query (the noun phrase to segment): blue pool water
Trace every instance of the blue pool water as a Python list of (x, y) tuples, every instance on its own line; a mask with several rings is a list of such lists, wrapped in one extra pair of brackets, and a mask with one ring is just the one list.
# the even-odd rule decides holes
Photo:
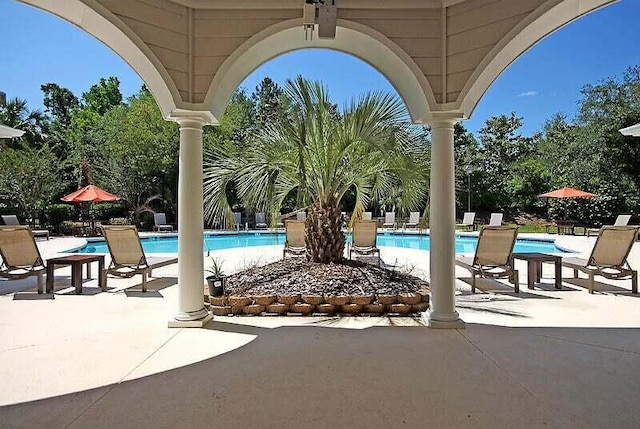
[[(273, 233), (257, 232), (255, 233), (225, 234), (205, 235), (203, 251), (253, 246), (283, 245), (285, 240), (285, 233)], [(378, 246), (386, 246), (426, 250), (430, 249), (429, 235), (386, 233), (379, 233), (377, 240)], [(177, 237), (150, 237), (140, 239), (146, 253), (177, 253)], [(517, 239), (514, 252), (562, 253), (563, 250), (555, 246), (553, 242), (528, 239)], [(466, 236), (456, 236), (456, 253), (475, 253), (477, 238)], [(92, 241), (82, 248), (77, 250), (78, 253), (109, 253), (105, 241)]]

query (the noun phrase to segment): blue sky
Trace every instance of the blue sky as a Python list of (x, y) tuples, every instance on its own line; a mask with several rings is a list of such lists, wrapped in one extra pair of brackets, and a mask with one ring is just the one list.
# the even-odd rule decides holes
[[(640, 65), (640, 0), (623, 0), (569, 24), (540, 42), (520, 57), (494, 82), (476, 108), (471, 119), (463, 123), (475, 133), (489, 117), (513, 111), (524, 118), (523, 134), (530, 135), (539, 130), (546, 119), (559, 111), (572, 118), (575, 112), (581, 88), (609, 77), (619, 77), (629, 66)], [(27, 100), (30, 108), (43, 109), (40, 84), (52, 82), (68, 88), (79, 97), (102, 77), (118, 76), (123, 94), (127, 96), (137, 92), (143, 82), (127, 64), (100, 42), (70, 24), (44, 12), (10, 0), (0, 0), (0, 51), (2, 55), (0, 66), (0, 91), (7, 93), (8, 98), (19, 97)], [(328, 87), (334, 101), (341, 104), (351, 97), (370, 90), (394, 90), (382, 75), (365, 63), (348, 55), (325, 50), (302, 50), (279, 57), (263, 65), (246, 79), (243, 85), (250, 93), (264, 76), (269, 76), (279, 83), (298, 74), (323, 81)]]

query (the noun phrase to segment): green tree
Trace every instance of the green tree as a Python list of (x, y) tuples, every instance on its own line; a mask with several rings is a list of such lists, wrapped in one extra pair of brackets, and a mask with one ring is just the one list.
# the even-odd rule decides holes
[(17, 206), (29, 214), (32, 222), (38, 217), (39, 212), (49, 205), (56, 194), (61, 190), (62, 184), (58, 178), (58, 163), (55, 156), (48, 146), (45, 145), (38, 149), (29, 148), (19, 149), (10, 148), (3, 150), (0, 159), (0, 171), (4, 172), (0, 176), (0, 196), (11, 204)]
[(87, 93), (83, 93), (83, 100), (87, 109), (100, 115), (104, 115), (109, 110), (121, 104), (122, 104), (123, 98), (119, 88), (120, 82), (116, 77), (110, 77), (106, 79), (102, 77), (98, 84), (92, 86)]
[(128, 103), (113, 108), (100, 118), (92, 133), (93, 147), (102, 148), (96, 161), (92, 166), (96, 183), (117, 194), (127, 201), (130, 210), (138, 222), (143, 213), (152, 210), (151, 203), (159, 204), (166, 202), (172, 207), (177, 191), (179, 143), (179, 132), (177, 124), (164, 120), (154, 99), (148, 91), (143, 90), (128, 99)]
[(492, 210), (512, 207), (515, 203), (513, 193), (508, 184), (514, 175), (514, 166), (520, 161), (531, 155), (535, 150), (533, 139), (524, 137), (517, 131), (522, 125), (522, 118), (517, 117), (513, 111), (510, 116), (502, 115), (490, 118), (479, 132), (480, 136), (480, 153), (478, 159), (478, 169), (474, 172), (475, 188), (481, 203), (480, 208)]
[(246, 206), (270, 212), (274, 220), (289, 195), (297, 195), (298, 207), (310, 206), (306, 227), (307, 256), (310, 260), (326, 263), (341, 260), (346, 240), (341, 230), (342, 225), (340, 202), (349, 189), (355, 192), (355, 217), (359, 216), (372, 198), (378, 199), (395, 187), (403, 188), (400, 205), (411, 208), (424, 198), (427, 187), (422, 175), (412, 156), (424, 150), (400, 100), (390, 95), (371, 93), (356, 99), (338, 116), (322, 84), (298, 77), (295, 81), (286, 81), (284, 92), (287, 100), (285, 113), (269, 123), (256, 135), (254, 144), (240, 149), (230, 144), (212, 148), (205, 155), (205, 209), (207, 217), (224, 222), (232, 221), (231, 207), (227, 197), (228, 187), (234, 185), (240, 199)]
[(283, 91), (270, 77), (265, 77), (259, 84), (252, 95), (251, 99), (255, 107), (255, 117), (258, 124), (265, 125), (280, 115), (283, 109), (282, 102)]
[(80, 103), (78, 99), (69, 89), (61, 87), (54, 83), (49, 83), (41, 85), (41, 89), (44, 94), (43, 102), (46, 112), (53, 116), (53, 119), (59, 123), (61, 127), (68, 127), (71, 122), (71, 115), (73, 110), (79, 107)]

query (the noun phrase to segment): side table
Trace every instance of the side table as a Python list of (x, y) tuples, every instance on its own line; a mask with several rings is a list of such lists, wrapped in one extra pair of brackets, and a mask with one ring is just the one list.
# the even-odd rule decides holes
[(540, 281), (542, 272), (542, 263), (546, 262), (555, 264), (555, 289), (561, 289), (562, 276), (562, 257), (558, 255), (554, 255), (541, 253), (514, 253), (512, 258), (527, 261), (528, 265), (528, 271), (527, 280), (529, 289), (534, 289), (534, 283)]
[(104, 265), (104, 255), (75, 254), (73, 255), (47, 259), (46, 293), (52, 293), (54, 289), (54, 270), (56, 265), (71, 266), (72, 272), (71, 282), (77, 295), (82, 293), (82, 265), (86, 263), (87, 271), (87, 278), (91, 279), (91, 263), (97, 261), (99, 266), (99, 284), (102, 291), (106, 291), (106, 273)]

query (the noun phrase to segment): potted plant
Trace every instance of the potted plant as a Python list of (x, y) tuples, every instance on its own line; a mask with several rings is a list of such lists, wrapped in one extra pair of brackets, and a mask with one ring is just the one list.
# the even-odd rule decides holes
[(210, 296), (219, 296), (223, 295), (224, 291), (224, 286), (225, 280), (224, 273), (222, 267), (222, 261), (211, 256), (211, 264), (209, 268), (205, 269), (210, 275), (206, 277), (209, 293)]

